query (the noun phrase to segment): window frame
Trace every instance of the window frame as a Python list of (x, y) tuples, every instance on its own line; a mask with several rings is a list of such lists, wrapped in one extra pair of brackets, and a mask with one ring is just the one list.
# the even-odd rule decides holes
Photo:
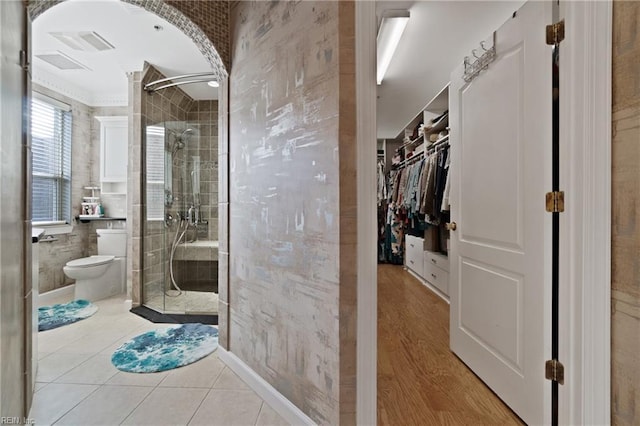
[[(30, 127), (29, 131), (32, 155), (31, 162), (31, 217), (33, 226), (66, 229), (66, 225), (70, 225), (73, 219), (72, 178), (73, 173), (72, 166), (73, 124), (72, 106), (56, 99), (32, 90), (30, 104)], [(53, 174), (34, 171), (33, 163), (36, 157), (34, 150), (34, 141), (38, 138), (34, 137), (34, 120), (35, 116), (33, 112), (34, 102), (38, 102), (54, 109), (55, 119), (59, 119), (60, 133), (56, 142), (60, 151), (59, 165)], [(58, 213), (47, 220), (33, 220), (35, 207), (34, 198), (34, 184), (35, 178), (51, 180), (57, 191), (57, 196), (60, 200), (57, 204)], [(68, 206), (65, 200), (65, 191), (68, 191)], [(49, 157), (44, 161), (52, 161)], [(51, 138), (57, 138), (54, 134)]]

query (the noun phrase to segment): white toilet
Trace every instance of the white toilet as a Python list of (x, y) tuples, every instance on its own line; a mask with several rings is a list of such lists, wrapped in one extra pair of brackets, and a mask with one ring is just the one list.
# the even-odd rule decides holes
[(126, 229), (97, 229), (98, 244), (98, 255), (73, 260), (68, 262), (63, 269), (66, 276), (75, 280), (75, 299), (85, 299), (91, 301), (95, 301), (125, 292), (126, 274), (126, 252), (127, 238)]

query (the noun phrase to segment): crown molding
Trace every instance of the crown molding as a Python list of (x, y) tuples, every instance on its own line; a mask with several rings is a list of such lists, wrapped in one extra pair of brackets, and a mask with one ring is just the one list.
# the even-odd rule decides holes
[(45, 70), (40, 69), (33, 72), (32, 82), (61, 94), (91, 107), (116, 106), (128, 106), (128, 89), (126, 86), (122, 93), (118, 92), (91, 92), (78, 86), (71, 82), (61, 78)]

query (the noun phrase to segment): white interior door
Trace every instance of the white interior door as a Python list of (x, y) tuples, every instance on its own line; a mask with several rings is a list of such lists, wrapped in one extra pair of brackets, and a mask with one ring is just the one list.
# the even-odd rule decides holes
[(553, 21), (551, 2), (530, 2), (526, 4), (495, 33), (496, 60), (468, 84), (463, 79), (464, 66), (453, 72), (450, 90), (450, 106), (452, 170), (451, 220), (457, 222), (457, 229), (451, 233), (450, 318), (451, 349), (508, 405), (528, 424), (541, 424), (550, 422), (550, 384), (544, 378), (545, 361), (550, 355), (551, 215), (545, 211), (545, 193), (551, 190), (552, 82), (551, 47), (545, 44), (545, 26)]

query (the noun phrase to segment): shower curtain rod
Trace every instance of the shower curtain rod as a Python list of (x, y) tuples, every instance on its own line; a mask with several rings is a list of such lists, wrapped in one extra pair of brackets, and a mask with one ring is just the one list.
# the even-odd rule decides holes
[[(202, 73), (188, 74), (177, 76), (160, 79), (146, 84), (143, 88), (145, 91), (152, 92), (170, 87), (186, 84), (189, 84), (203, 82), (208, 82), (212, 80), (216, 76), (210, 72), (208, 73)], [(175, 82), (157, 87), (151, 87), (168, 81), (187, 79), (188, 78), (199, 78), (194, 80), (188, 80)]]

